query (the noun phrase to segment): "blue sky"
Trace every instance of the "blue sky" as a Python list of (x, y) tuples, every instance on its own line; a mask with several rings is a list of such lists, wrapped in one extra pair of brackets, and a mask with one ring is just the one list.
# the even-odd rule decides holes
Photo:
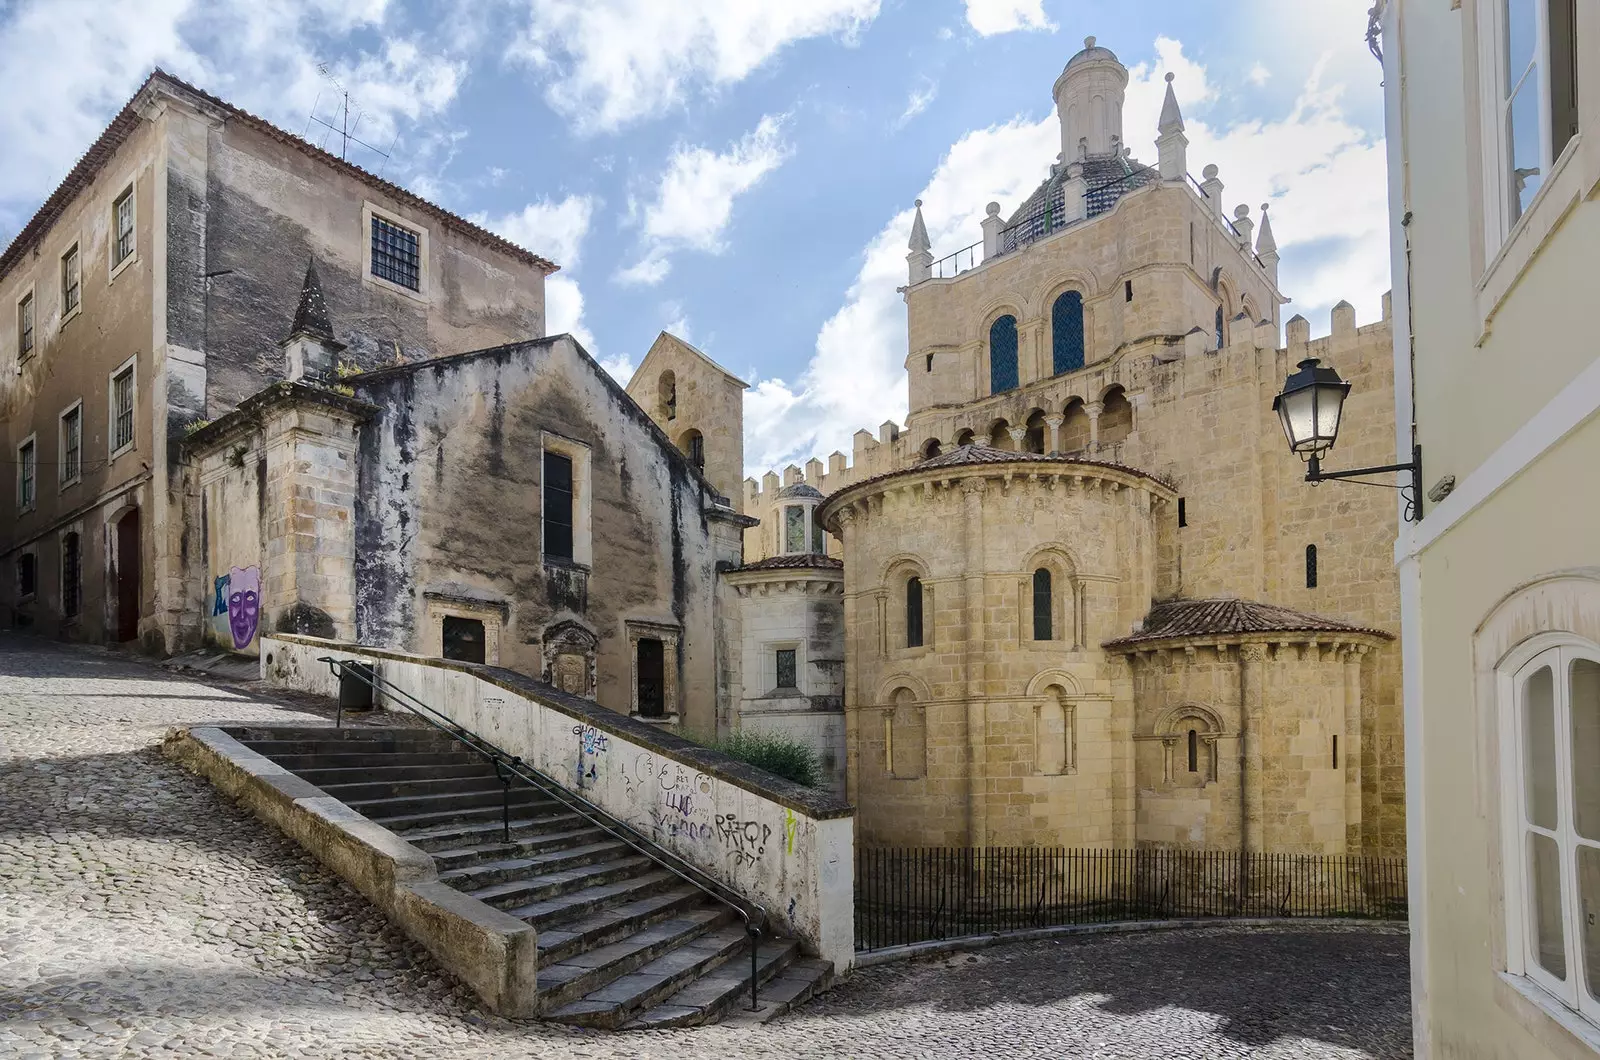
[(662, 327), (679, 332), (754, 385), (746, 403), (746, 465), (753, 471), (848, 447), (852, 431), (904, 416), (904, 256), (913, 199), (923, 197), (936, 257), (977, 241), (984, 203), (997, 198), (1007, 213), (1042, 178), (1058, 147), (1049, 88), (1089, 33), (1132, 69), (1124, 134), (1136, 157), (1151, 163), (1163, 74), (1171, 71), (1188, 126), (1190, 171), (1218, 163), (1228, 205), (1270, 202), (1290, 307), (1325, 333), (1332, 303), (1347, 297), (1363, 322), (1376, 318), (1387, 275), (1380, 70), (1363, 43), (1367, 0), (1143, 0), (1112, 5), (1050, 0), (125, 0), (0, 0), (0, 94), (30, 102), (0, 114), (0, 244), (10, 239), (151, 68), (158, 64), (298, 133), (313, 110), (331, 117), (329, 74), (350, 89), (362, 113), (361, 137), (394, 149), (391, 160), (351, 157), (563, 264), (549, 288), (551, 331), (569, 330), (624, 379)]

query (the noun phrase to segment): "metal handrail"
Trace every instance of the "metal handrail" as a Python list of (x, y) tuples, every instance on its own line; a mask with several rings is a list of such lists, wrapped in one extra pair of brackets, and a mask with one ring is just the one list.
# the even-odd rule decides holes
[[(503, 787), (503, 841), (509, 843), (509, 789), (513, 777), (545, 793), (673, 875), (709, 894), (713, 899), (733, 910), (742, 920), (751, 946), (751, 992), (750, 1011), (758, 1011), (758, 943), (762, 931), (770, 921), (764, 907), (747, 899), (693, 865), (642, 836), (634, 828), (567, 790), (564, 786), (457, 723), (408, 692), (376, 674), (375, 669), (355, 661), (324, 656), (316, 661), (327, 664), (337, 678), (349, 673), (370, 687), (397, 700), (405, 709), (492, 762)], [(343, 702), (342, 696), (336, 717), (336, 727), (342, 727)]]
[[(930, 278), (939, 279), (952, 278), (960, 273), (977, 267), (982, 262), (977, 253), (984, 244), (980, 241), (934, 261), (930, 267)], [(961, 268), (960, 257), (966, 254), (970, 263), (965, 270)], [(947, 262), (952, 263), (949, 275), (945, 274), (944, 267)]]

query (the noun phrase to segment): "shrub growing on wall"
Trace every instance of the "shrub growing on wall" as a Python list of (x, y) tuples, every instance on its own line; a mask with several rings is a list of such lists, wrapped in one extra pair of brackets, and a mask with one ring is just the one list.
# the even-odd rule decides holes
[(821, 767), (816, 754), (809, 746), (781, 733), (763, 733), (737, 729), (726, 737), (719, 738), (694, 735), (696, 742), (741, 761), (807, 787), (817, 787), (821, 779)]

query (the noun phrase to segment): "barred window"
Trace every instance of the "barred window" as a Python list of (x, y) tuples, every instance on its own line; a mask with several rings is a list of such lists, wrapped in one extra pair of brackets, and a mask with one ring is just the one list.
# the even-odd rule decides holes
[(375, 276), (414, 291), (420, 291), (420, 258), (418, 233), (374, 216), (371, 223), (371, 273)]
[(113, 426), (112, 451), (115, 452), (131, 445), (134, 440), (134, 369), (131, 365), (113, 377), (112, 390)]
[(62, 607), (64, 616), (70, 618), (78, 616), (80, 612), (81, 596), (80, 586), (81, 574), (81, 554), (80, 535), (76, 532), (69, 532), (62, 537)]
[(114, 268), (129, 258), (134, 253), (134, 211), (133, 188), (131, 184), (115, 201), (113, 207), (113, 216), (115, 236), (113, 243), (113, 254), (112, 267)]
[(797, 688), (796, 660), (798, 650), (790, 648), (776, 650), (776, 687), (782, 689), (792, 689)]
[(1052, 621), (1053, 603), (1052, 578), (1050, 570), (1041, 567), (1033, 573), (1033, 640), (1046, 641), (1053, 639)]

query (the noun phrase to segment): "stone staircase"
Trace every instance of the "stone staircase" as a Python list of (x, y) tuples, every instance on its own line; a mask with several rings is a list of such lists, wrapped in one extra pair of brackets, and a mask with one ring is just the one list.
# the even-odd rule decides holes
[(756, 952), (759, 1014), (748, 1014), (751, 968), (749, 940), (735, 911), (537, 789), (512, 782), (509, 842), (502, 831), (503, 787), (490, 763), (444, 733), (428, 729), (337, 729), (257, 730), (241, 741), (435, 858), (441, 882), (533, 925), (538, 934), (538, 988), (541, 1018), (585, 1027), (628, 1029), (692, 1026), (733, 1014), (765, 1021), (803, 1002), (832, 983), (832, 963), (804, 957), (793, 940), (763, 936)]

